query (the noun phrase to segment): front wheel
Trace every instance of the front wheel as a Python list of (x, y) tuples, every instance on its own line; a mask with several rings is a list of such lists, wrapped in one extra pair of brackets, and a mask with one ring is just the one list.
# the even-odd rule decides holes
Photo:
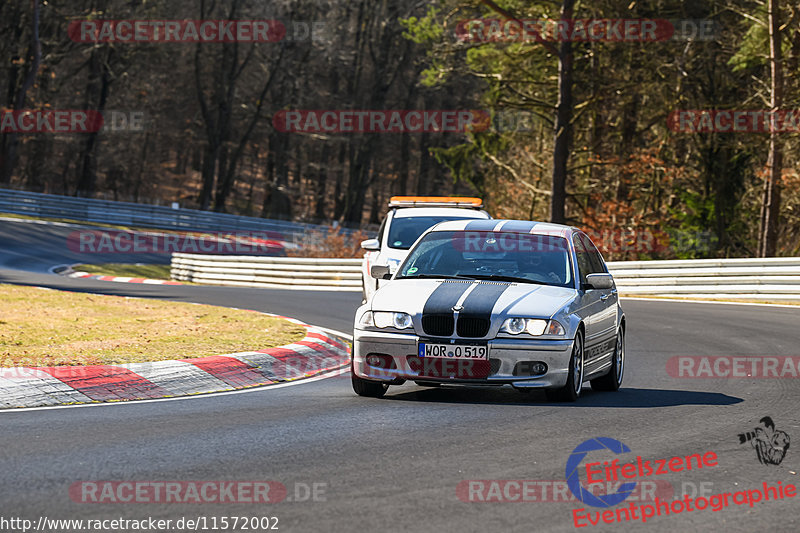
[(356, 376), (354, 372), (351, 372), (351, 378), (353, 390), (360, 396), (378, 398), (383, 397), (389, 388), (389, 385), (385, 383), (362, 379)]
[(624, 330), (620, 327), (617, 337), (615, 350), (613, 356), (611, 368), (607, 374), (599, 378), (590, 381), (593, 390), (602, 391), (617, 391), (620, 387), (623, 379), (625, 359), (625, 345)]
[(581, 393), (584, 374), (584, 355), (583, 334), (579, 330), (574, 341), (572, 354), (570, 359), (567, 382), (564, 387), (557, 389), (545, 389), (546, 398), (551, 401), (568, 402), (575, 402)]

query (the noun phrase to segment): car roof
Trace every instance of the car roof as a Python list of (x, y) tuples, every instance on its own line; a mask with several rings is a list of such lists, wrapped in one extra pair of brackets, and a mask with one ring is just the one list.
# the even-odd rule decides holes
[(435, 217), (439, 216), (458, 217), (468, 219), (491, 219), (490, 215), (486, 211), (474, 209), (439, 207), (403, 207), (394, 209), (394, 218), (421, 217)]
[(485, 231), (519, 233), (527, 233), (535, 235), (544, 235), (559, 236), (567, 238), (576, 232), (581, 230), (575, 227), (544, 222), (517, 220), (503, 220), (491, 219), (489, 220), (463, 221), (450, 221), (442, 222), (433, 227), (430, 231)]

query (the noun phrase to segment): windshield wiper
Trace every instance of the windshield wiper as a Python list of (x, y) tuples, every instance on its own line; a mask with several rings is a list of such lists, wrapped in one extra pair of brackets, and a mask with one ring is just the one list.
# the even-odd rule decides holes
[(485, 275), (475, 274), (470, 276), (475, 279), (497, 281), (518, 282), (542, 285), (551, 285), (547, 283), (520, 277), (501, 275), (494, 274), (490, 275)]
[(403, 276), (397, 276), (396, 280), (397, 279), (412, 279), (416, 278), (423, 279), (451, 279), (466, 280), (471, 281), (475, 278), (457, 275), (449, 275), (427, 274), (417, 274), (419, 275)]

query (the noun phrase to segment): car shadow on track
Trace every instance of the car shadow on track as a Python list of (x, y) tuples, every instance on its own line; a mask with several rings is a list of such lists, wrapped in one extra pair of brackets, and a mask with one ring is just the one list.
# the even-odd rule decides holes
[(616, 392), (599, 392), (588, 389), (583, 391), (580, 398), (574, 403), (551, 402), (547, 400), (543, 391), (534, 391), (526, 393), (504, 388), (500, 389), (449, 387), (423, 388), (392, 394), (392, 390), (385, 396), (385, 400), (470, 404), (550, 405), (563, 407), (646, 408), (691, 405), (730, 405), (741, 403), (743, 399), (725, 394), (714, 392), (683, 390), (623, 388)]

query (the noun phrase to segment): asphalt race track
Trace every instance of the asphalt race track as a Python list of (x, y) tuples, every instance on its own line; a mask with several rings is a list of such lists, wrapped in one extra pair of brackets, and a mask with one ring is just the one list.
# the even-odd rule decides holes
[[(751, 445), (739, 443), (738, 434), (753, 430), (766, 415), (794, 439), (800, 439), (800, 380), (743, 378), (690, 379), (670, 377), (665, 362), (675, 355), (799, 356), (800, 309), (777, 307), (623, 300), (628, 319), (627, 362), (624, 386), (617, 394), (586, 391), (576, 404), (549, 404), (538, 391), (528, 395), (505, 389), (425, 389), (412, 384), (394, 388), (381, 400), (355, 397), (347, 375), (285, 387), (170, 401), (0, 413), (0, 500), (3, 517), (64, 519), (222, 517), (278, 517), (279, 531), (574, 531), (573, 510), (604, 511), (572, 501), (461, 502), (457, 488), (465, 480), (565, 480), (565, 462), (574, 448), (587, 439), (602, 436), (620, 440), (631, 449), (621, 462), (716, 452), (719, 466), (655, 476), (672, 484), (675, 498), (760, 489), (764, 483), (800, 484), (800, 451), (795, 443), (779, 465), (760, 464)], [(0, 283), (20, 283), (70, 290), (198, 302), (266, 311), (292, 316), (319, 326), (349, 331), (360, 294), (190, 286), (147, 286), (66, 278), (45, 274), (47, 265), (92, 260), (69, 255), (63, 235), (74, 229), (0, 221)], [(288, 488), (288, 500), (274, 504), (76, 503), (68, 493), (73, 482), (96, 481), (278, 481)], [(658, 516), (647, 520), (589, 526), (582, 530), (799, 531), (799, 498)], [(613, 455), (596, 452), (598, 461), (612, 460)], [(306, 497), (314, 483), (318, 488), (317, 498)]]

